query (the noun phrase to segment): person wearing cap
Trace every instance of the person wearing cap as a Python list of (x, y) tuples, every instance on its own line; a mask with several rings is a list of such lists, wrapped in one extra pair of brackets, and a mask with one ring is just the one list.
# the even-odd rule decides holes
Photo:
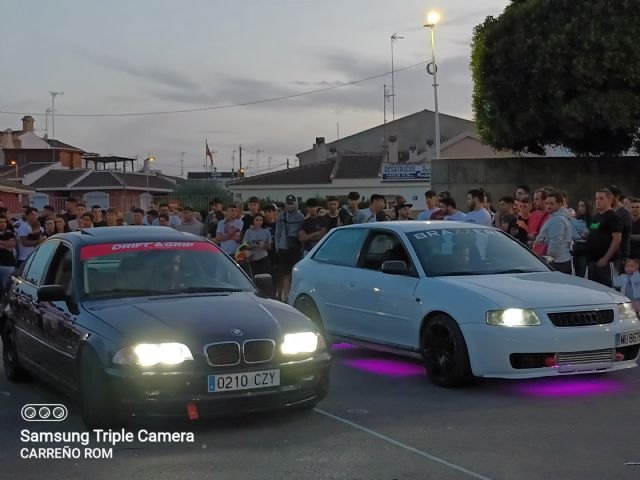
[(370, 201), (370, 207), (360, 211), (354, 219), (354, 223), (369, 223), (381, 221), (385, 221), (387, 218), (384, 212), (385, 202), (385, 196), (378, 194), (372, 194)]
[(354, 220), (358, 214), (359, 210), (360, 196), (358, 192), (350, 192), (347, 197), (347, 205), (343, 206), (340, 210), (339, 215), (340, 225), (349, 225), (354, 223)]
[(433, 190), (429, 190), (425, 192), (426, 210), (422, 212), (418, 215), (417, 220), (425, 221), (430, 220), (433, 213), (440, 211), (440, 207), (438, 205), (438, 200), (439, 200), (437, 192)]
[(305, 219), (303, 214), (298, 209), (298, 202), (295, 195), (289, 194), (285, 200), (285, 210), (278, 217), (276, 221), (276, 231), (275, 246), (277, 250), (279, 267), (281, 276), (281, 283), (277, 290), (281, 294), (280, 299), (286, 301), (290, 290), (291, 274), (294, 265), (301, 259), (302, 249), (299, 238), (299, 231)]
[(410, 215), (413, 204), (403, 202), (396, 206), (396, 220), (400, 221), (403, 220), (412, 220)]
[(243, 234), (250, 228), (253, 226), (253, 220), (256, 215), (260, 212), (260, 199), (256, 196), (251, 196), (248, 201), (248, 207), (249, 213), (244, 215), (242, 219), (244, 225), (243, 228)]
[(394, 215), (394, 219), (398, 220), (398, 210), (400, 205), (406, 202), (406, 199), (401, 195), (396, 195), (394, 199), (394, 203), (393, 207), (395, 216)]
[(631, 242), (631, 232), (633, 221), (632, 213), (627, 209), (626, 209), (621, 201), (622, 193), (621, 189), (614, 185), (607, 187), (613, 195), (611, 206), (614, 211), (622, 223), (622, 236), (620, 248), (620, 254), (615, 264), (616, 272), (622, 273), (624, 262), (627, 258), (630, 258)]
[(309, 198), (306, 203), (306, 211), (308, 216), (302, 224), (298, 234), (302, 245), (303, 257), (307, 255), (312, 248), (317, 244), (328, 231), (328, 227), (327, 222), (324, 217), (318, 215), (319, 206), (317, 200), (314, 198)]

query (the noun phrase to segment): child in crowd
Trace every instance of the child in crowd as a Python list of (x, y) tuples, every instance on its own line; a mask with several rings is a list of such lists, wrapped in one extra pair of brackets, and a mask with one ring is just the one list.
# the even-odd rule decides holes
[(621, 293), (625, 295), (632, 300), (636, 312), (640, 315), (640, 259), (627, 259), (624, 264), (624, 273), (619, 275), (614, 278), (614, 286), (620, 289)]

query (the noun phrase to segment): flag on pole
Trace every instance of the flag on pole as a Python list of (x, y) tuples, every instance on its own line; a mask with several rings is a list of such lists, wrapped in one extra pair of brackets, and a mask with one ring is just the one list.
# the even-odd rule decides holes
[(211, 165), (212, 167), (213, 165), (213, 155), (208, 145), (208, 141), (206, 139), (205, 141), (206, 149), (205, 153), (207, 158), (209, 158)]

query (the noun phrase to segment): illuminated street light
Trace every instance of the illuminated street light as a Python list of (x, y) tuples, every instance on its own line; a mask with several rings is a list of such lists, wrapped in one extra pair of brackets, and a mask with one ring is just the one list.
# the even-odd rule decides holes
[(18, 180), (19, 176), (18, 169), (18, 165), (16, 161), (17, 160), (11, 160), (10, 164), (14, 166), (15, 166), (16, 174), (16, 181)]
[(440, 14), (436, 11), (430, 11), (427, 15), (427, 19), (424, 27), (430, 29), (431, 37), (431, 46), (432, 56), (431, 61), (427, 66), (427, 72), (433, 76), (434, 98), (435, 136), (435, 158), (439, 159), (441, 154), (440, 149), (440, 128), (439, 117), (438, 94), (437, 72), (437, 68), (435, 50), (435, 27), (441, 18)]

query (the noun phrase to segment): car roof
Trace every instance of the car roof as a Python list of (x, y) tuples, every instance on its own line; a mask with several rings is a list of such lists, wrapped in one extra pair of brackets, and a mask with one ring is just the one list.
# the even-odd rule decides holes
[(408, 220), (404, 221), (389, 221), (350, 225), (342, 228), (384, 229), (393, 231), (406, 233), (424, 230), (459, 229), (467, 229), (471, 228), (478, 229), (486, 229), (493, 230), (493, 227), (457, 221), (444, 221), (440, 220), (430, 221), (425, 221)]
[(74, 244), (83, 245), (87, 245), (117, 242), (138, 242), (161, 241), (207, 241), (202, 237), (184, 232), (180, 232), (170, 227), (152, 226), (119, 226), (117, 227), (98, 227), (90, 228), (68, 233), (58, 234), (53, 237), (67, 240)]

